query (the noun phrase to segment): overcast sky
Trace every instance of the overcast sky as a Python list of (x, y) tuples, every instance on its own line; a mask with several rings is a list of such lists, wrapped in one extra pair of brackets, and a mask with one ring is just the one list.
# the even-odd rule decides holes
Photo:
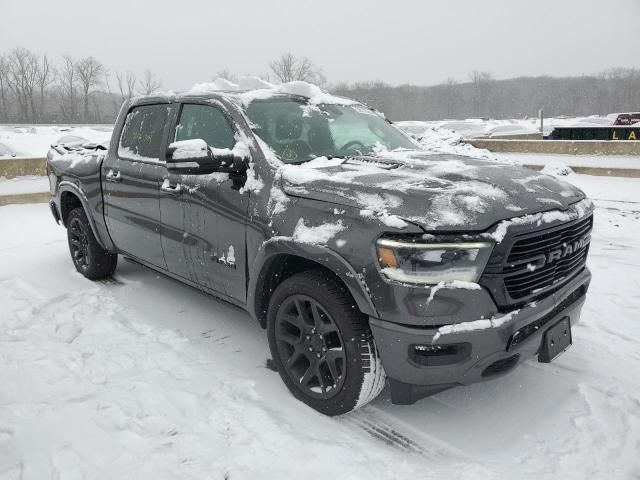
[(184, 89), (196, 82), (208, 80), (224, 67), (239, 74), (268, 72), (268, 61), (286, 51), (308, 56), (322, 68), (330, 81), (380, 80), (393, 84), (407, 83), (425, 85), (440, 83), (448, 77), (464, 82), (472, 70), (490, 71), (499, 79), (527, 75), (574, 75), (595, 73), (613, 67), (640, 67), (640, 0), (461, 0), (457, 1), (367, 0), (112, 0), (96, 2), (91, 0), (0, 0), (0, 51), (19, 45), (51, 55), (95, 56), (112, 71), (133, 71), (139, 73), (148, 67), (161, 77), (165, 88)]

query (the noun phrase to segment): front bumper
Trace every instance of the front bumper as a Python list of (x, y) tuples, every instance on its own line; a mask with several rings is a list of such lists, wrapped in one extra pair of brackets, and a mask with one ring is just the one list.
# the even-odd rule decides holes
[[(398, 404), (410, 404), (423, 397), (460, 385), (465, 385), (497, 377), (511, 371), (516, 365), (538, 353), (541, 345), (543, 333), (562, 318), (569, 317), (572, 326), (577, 324), (591, 277), (590, 272), (586, 268), (573, 279), (551, 295), (499, 317), (494, 317), (494, 322), (475, 321), (439, 328), (409, 326), (370, 317), (370, 325), (386, 372), (390, 380), (392, 402)], [(427, 366), (416, 363), (413, 352), (415, 345), (469, 345), (462, 358), (451, 356), (455, 363)]]

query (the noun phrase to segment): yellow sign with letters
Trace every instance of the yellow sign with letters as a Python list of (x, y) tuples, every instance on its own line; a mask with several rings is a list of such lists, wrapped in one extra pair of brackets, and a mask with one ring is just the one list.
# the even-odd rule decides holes
[(640, 134), (635, 130), (631, 130), (622, 134), (619, 135), (619, 131), (613, 130), (611, 140), (637, 140), (640, 136)]

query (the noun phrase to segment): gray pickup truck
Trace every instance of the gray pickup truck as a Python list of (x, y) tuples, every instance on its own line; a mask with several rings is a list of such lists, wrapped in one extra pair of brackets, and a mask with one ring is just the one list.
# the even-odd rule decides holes
[(293, 396), (328, 416), (346, 413), (374, 399), (388, 382), (392, 402), (406, 405), (430, 394), (503, 375), (530, 357), (549, 363), (572, 343), (571, 328), (578, 320), (591, 277), (586, 265), (594, 207), (580, 190), (553, 177), (514, 166), (453, 155), (429, 154), (377, 112), (355, 101), (327, 94), (299, 82), (251, 91), (203, 91), (135, 98), (122, 107), (108, 148), (99, 145), (52, 150), (48, 160), (53, 216), (67, 228), (70, 254), (77, 270), (91, 280), (113, 274), (118, 254), (245, 309), (266, 329), (274, 366)]

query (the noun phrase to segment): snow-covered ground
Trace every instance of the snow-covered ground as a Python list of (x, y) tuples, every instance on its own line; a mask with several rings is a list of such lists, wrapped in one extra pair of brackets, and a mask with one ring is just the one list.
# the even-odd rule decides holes
[(0, 206), (0, 475), (0, 479), (199, 479), (328, 478), (379, 479), (383, 478), (514, 479), (637, 479), (640, 468), (640, 253), (637, 239), (640, 235), (640, 180), (572, 175), (566, 178), (587, 191), (597, 206), (589, 264), (594, 276), (580, 326), (574, 328), (574, 346), (549, 366), (531, 361), (502, 379), (444, 392), (412, 406), (391, 406), (386, 390), (376, 402), (344, 418), (326, 418), (293, 399), (276, 374), (264, 367), (268, 354), (266, 335), (244, 312), (127, 261), (121, 261), (113, 281), (92, 283), (75, 272), (69, 257), (64, 229), (54, 224), (46, 204)]
[[(25, 126), (0, 125), (0, 143), (6, 146), (18, 158), (22, 157), (33, 158), (44, 158), (51, 144), (75, 141), (81, 139), (90, 142), (101, 143), (109, 140), (113, 129), (113, 125), (61, 126), (43, 126), (39, 125)], [(0, 153), (0, 160), (13, 157), (5, 152), (5, 154)]]
[[(394, 123), (409, 132), (415, 134), (433, 127), (442, 128), (454, 131), (466, 138), (534, 134), (540, 132), (540, 123), (537, 117), (521, 119), (484, 119), (474, 118), (459, 120), (413, 121), (399, 121)], [(555, 127), (587, 127), (610, 126), (616, 117), (593, 115), (585, 117), (556, 118), (552, 117), (544, 119), (543, 132), (548, 135)]]
[(19, 177), (9, 178), (0, 177), (0, 196), (5, 195), (10, 195), (36, 193), (46, 192), (49, 191), (49, 184), (48, 177), (44, 176), (23, 176)]

